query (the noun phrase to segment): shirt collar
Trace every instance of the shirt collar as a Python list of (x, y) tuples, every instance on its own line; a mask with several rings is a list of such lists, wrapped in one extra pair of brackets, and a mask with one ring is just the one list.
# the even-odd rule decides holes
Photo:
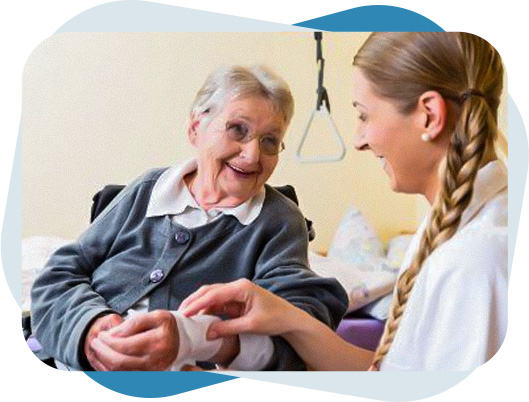
[[(501, 161), (496, 160), (490, 162), (482, 168), (478, 170), (474, 184), (474, 189), (471, 201), (468, 207), (463, 212), (459, 226), (461, 228), (477, 215), (484, 205), (498, 194), (508, 188), (508, 174), (507, 169)], [(410, 265), (419, 247), (420, 239), (428, 224), (430, 219), (428, 213), (419, 227), (406, 252), (401, 268), (400, 273), (404, 272)]]
[[(191, 159), (167, 169), (157, 180), (152, 191), (147, 210), (146, 217), (151, 217), (167, 215), (178, 215), (184, 213), (187, 208), (193, 208), (202, 209), (189, 191), (183, 179), (187, 175), (197, 169), (197, 160)], [(241, 204), (235, 207), (213, 208), (217, 211), (223, 214), (234, 216), (242, 225), (250, 225), (260, 214), (265, 198), (265, 189), (263, 187), (258, 194)]]
[(508, 172), (506, 166), (499, 160), (495, 160), (490, 162), (480, 169), (478, 170), (474, 184), (474, 188), (472, 198), (470, 203), (463, 213), (461, 219), (460, 228), (467, 223), (482, 209), (484, 205), (502, 191), (508, 188)]
[[(459, 226), (461, 228), (473, 218), (484, 206), (488, 201), (508, 187), (508, 174), (507, 169), (501, 160), (493, 160), (478, 170), (474, 183), (474, 187), (471, 201), (461, 216), (461, 220)], [(416, 232), (421, 233), (425, 230), (430, 218), (430, 214), (427, 214)]]

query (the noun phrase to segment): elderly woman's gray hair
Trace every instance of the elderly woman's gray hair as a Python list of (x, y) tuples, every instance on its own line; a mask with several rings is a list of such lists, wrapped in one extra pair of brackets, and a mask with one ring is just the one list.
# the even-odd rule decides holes
[(201, 89), (197, 93), (191, 109), (191, 115), (198, 115), (206, 112), (213, 114), (220, 110), (224, 102), (251, 96), (261, 96), (271, 101), (276, 107), (278, 112), (283, 114), (286, 125), (289, 124), (294, 112), (294, 101), (288, 84), (280, 77), (267, 67), (263, 66), (253, 66), (249, 67), (239, 66), (231, 66), (229, 67), (221, 67), (209, 75)]

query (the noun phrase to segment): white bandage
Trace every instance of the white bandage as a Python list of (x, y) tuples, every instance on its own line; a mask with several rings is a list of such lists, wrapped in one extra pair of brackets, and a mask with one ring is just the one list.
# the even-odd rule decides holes
[(274, 352), (274, 346), (270, 337), (265, 335), (245, 334), (239, 334), (240, 352), (227, 368), (238, 371), (254, 371), (263, 370), (269, 364)]
[(200, 315), (188, 318), (175, 311), (171, 311), (176, 320), (179, 336), (179, 348), (176, 360), (168, 370), (171, 371), (178, 371), (186, 364), (196, 365), (196, 361), (208, 361), (218, 353), (221, 348), (223, 342), (222, 338), (211, 341), (206, 340), (206, 334), (210, 325), (215, 322), (220, 321), (220, 318), (208, 315)]

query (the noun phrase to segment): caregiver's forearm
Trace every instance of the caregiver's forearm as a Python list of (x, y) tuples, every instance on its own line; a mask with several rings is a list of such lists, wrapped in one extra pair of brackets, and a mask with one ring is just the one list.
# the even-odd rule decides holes
[(291, 318), (290, 330), (282, 335), (285, 340), (289, 342), (304, 361), (313, 369), (321, 371), (360, 371), (367, 370), (372, 362), (374, 353), (370, 351), (360, 348), (346, 342), (336, 334), (328, 327), (308, 314), (304, 311), (297, 309), (296, 313)]

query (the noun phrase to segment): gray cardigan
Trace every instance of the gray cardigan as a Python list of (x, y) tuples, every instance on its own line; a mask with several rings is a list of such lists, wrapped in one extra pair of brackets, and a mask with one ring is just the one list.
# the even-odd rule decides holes
[[(348, 301), (346, 293), (336, 280), (320, 278), (308, 268), (308, 238), (304, 219), (296, 205), (271, 187), (266, 185), (266, 196), (260, 216), (248, 226), (242, 225), (234, 216), (226, 215), (206, 225), (191, 229), (174, 224), (168, 216), (146, 218), (146, 211), (154, 184), (165, 168), (148, 172), (124, 189), (98, 217), (77, 241), (61, 248), (54, 253), (33, 285), (31, 296), (32, 323), (33, 331), (46, 352), (60, 361), (79, 369), (90, 369), (83, 353), (84, 338), (91, 322), (101, 314), (114, 312), (121, 315), (142, 298), (149, 294), (149, 310), (162, 309), (176, 310), (183, 300), (202, 285), (228, 282), (241, 278), (246, 278), (289, 301), (335, 329), (346, 310)], [(291, 347), (281, 337), (273, 337), (275, 352), (269, 369), (286, 370), (300, 370), (306, 367)]]

